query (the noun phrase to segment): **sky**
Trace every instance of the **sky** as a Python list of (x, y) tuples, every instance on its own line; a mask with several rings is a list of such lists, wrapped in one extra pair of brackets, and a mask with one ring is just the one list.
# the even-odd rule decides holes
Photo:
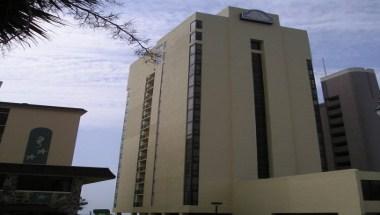
[[(124, 42), (111, 39), (107, 32), (81, 28), (72, 21), (68, 20), (65, 27), (49, 26), (50, 40), (40, 40), (37, 44), (30, 47), (16, 47), (0, 58), (0, 81), (4, 82), (0, 92), (0, 100), (3, 101), (84, 108), (88, 111), (81, 119), (73, 163), (77, 166), (89, 166), (108, 167), (117, 175), (118, 158), (126, 99), (126, 89), (130, 64), (138, 58), (133, 53), (133, 48)], [(151, 45), (193, 13), (197, 11), (214, 14), (228, 6), (233, 6), (251, 9), (258, 9), (279, 15), (282, 26), (304, 29), (308, 31), (311, 47), (316, 78), (318, 83), (319, 78), (324, 75), (322, 63), (324, 57), (328, 74), (350, 67), (361, 67), (372, 68), (380, 73), (380, 0), (320, 0), (316, 1), (296, 0), (183, 0), (119, 0), (124, 5), (111, 10), (120, 13), (123, 20), (132, 20), (140, 36), (151, 39)], [(82, 214), (88, 214), (88, 210), (95, 208), (112, 208), (115, 180), (85, 186), (81, 195), (90, 202)]]

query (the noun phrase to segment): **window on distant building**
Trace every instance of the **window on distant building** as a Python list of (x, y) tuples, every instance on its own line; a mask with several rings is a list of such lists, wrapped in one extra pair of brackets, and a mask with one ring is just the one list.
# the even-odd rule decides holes
[(361, 180), (363, 199), (366, 201), (380, 201), (380, 181), (378, 180)]
[(190, 25), (190, 32), (192, 32), (196, 30), (197, 29), (201, 29), (203, 28), (203, 24), (202, 21), (198, 20), (193, 21)]
[(196, 41), (201, 41), (202, 39), (202, 33), (197, 31), (196, 32), (192, 32), (190, 35), (190, 43), (194, 43)]

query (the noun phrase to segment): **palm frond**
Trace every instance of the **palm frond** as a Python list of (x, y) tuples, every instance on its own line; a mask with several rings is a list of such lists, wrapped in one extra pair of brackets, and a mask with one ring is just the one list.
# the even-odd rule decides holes
[(78, 21), (80, 25), (96, 29), (100, 28), (108, 30), (111, 34), (112, 38), (126, 41), (130, 45), (136, 45), (137, 49), (136, 54), (154, 59), (157, 54), (152, 52), (147, 45), (147, 41), (137, 36), (137, 31), (133, 29), (131, 22), (117, 23), (119, 17), (117, 14), (104, 12), (107, 4), (116, 5), (121, 5), (115, 0), (0, 0), (0, 51), (5, 47), (11, 48), (13, 44), (29, 45), (31, 41), (36, 43), (38, 38), (48, 38), (44, 23), (63, 25), (63, 21), (60, 16), (67, 14), (72, 16)]
[(99, 2), (97, 0), (0, 0), (0, 45), (4, 45), (8, 46), (15, 43), (29, 44), (30, 40), (35, 42), (38, 38), (48, 38), (47, 32), (41, 23), (59, 24), (63, 24), (63, 20), (58, 16), (58, 12), (63, 10), (72, 9), (72, 5), (75, 4), (85, 7), (91, 7)]

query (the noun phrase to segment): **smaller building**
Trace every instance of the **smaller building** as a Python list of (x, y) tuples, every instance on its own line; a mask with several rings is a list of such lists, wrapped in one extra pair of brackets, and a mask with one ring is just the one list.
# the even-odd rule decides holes
[(322, 78), (322, 86), (325, 103), (321, 105), (321, 113), (324, 132), (326, 154), (328, 170), (334, 170), (356, 168), (356, 169), (372, 171), (380, 171), (380, 118), (376, 113), (376, 107), (380, 98), (379, 88), (374, 70), (361, 68), (349, 68)]
[(380, 173), (376, 172), (367, 172), (354, 169), (346, 170), (282, 177), (262, 180), (246, 180), (238, 181), (234, 184), (235, 190), (233, 198), (234, 206), (234, 214), (241, 215), (249, 215), (253, 214), (264, 215), (376, 215), (380, 214)]
[(69, 166), (36, 165), (34, 164), (22, 164), (0, 163), (0, 214), (34, 215), (76, 215), (77, 213), (82, 185), (112, 179), (115, 177), (108, 168), (79, 167)]
[(0, 162), (15, 163), (19, 163), (57, 165), (67, 166), (72, 164), (77, 132), (81, 116), (86, 113), (86, 110), (77, 108), (59, 107), (18, 103), (0, 102)]
[(81, 189), (82, 185), (111, 179), (115, 177), (108, 168), (78, 167), (71, 166), (74, 152), (76, 139), (80, 118), (86, 112), (85, 109), (16, 103), (0, 102), (0, 214), (15, 214), (19, 215), (42, 214), (76, 215), (79, 207)]

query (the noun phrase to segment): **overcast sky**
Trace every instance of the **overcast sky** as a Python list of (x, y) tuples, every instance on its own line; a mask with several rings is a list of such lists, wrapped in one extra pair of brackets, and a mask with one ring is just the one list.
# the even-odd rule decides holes
[[(50, 105), (85, 108), (89, 112), (82, 117), (75, 153), (74, 165), (83, 166), (100, 166), (109, 167), (116, 175), (124, 109), (126, 100), (126, 87), (130, 63), (137, 59), (131, 48), (125, 43), (111, 40), (106, 32), (78, 28), (74, 23), (68, 22), (66, 27), (49, 27), (51, 39), (47, 41), (42, 41), (30, 48), (15, 48), (0, 59), (0, 80), (5, 81), (0, 91), (1, 101), (23, 102)], [(214, 14), (230, 5), (250, 9), (258, 9), (280, 15), (280, 23), (284, 26), (304, 29), (308, 31), (312, 50), (315, 72), (318, 79), (322, 74), (322, 58), (325, 58), (328, 74), (349, 67), (370, 67), (380, 72), (380, 0), (333, 0), (304, 1), (298, 0), (272, 0), (268, 1), (240, 0), (190, 0), (143, 0), (125, 1), (121, 0), (125, 5), (114, 10), (122, 13), (125, 20), (133, 20), (141, 36), (152, 39), (152, 46), (158, 39), (196, 11)], [(90, 203), (87, 208), (112, 208), (115, 180), (86, 186), (82, 194)]]

